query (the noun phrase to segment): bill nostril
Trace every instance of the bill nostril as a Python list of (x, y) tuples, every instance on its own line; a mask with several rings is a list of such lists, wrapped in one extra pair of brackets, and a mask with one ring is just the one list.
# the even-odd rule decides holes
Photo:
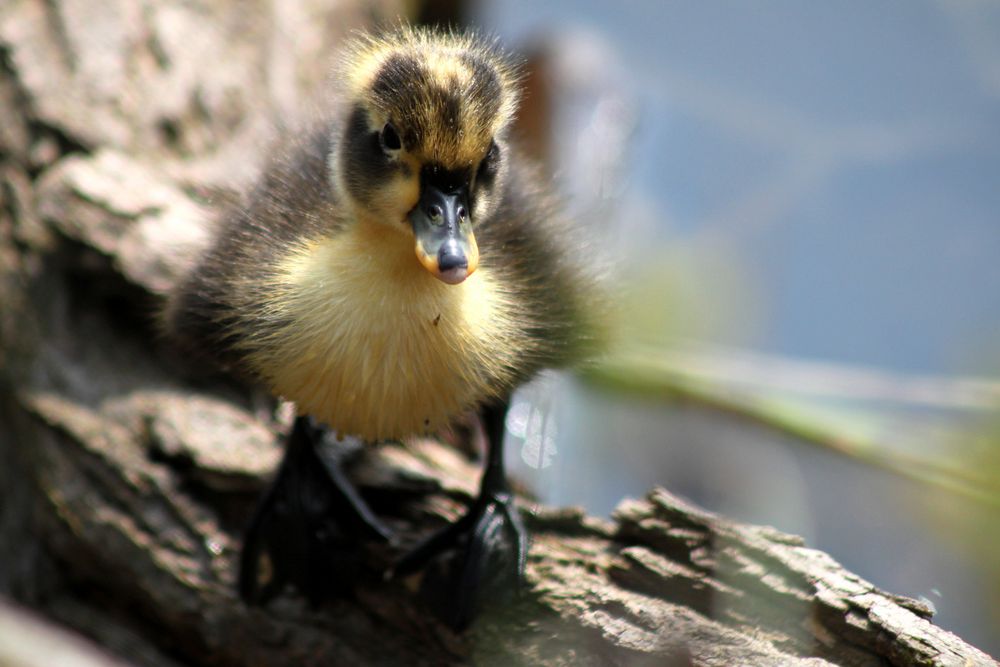
[(438, 222), (442, 220), (443, 214), (442, 208), (436, 204), (432, 204), (426, 207), (426, 213), (431, 220), (435, 222)]

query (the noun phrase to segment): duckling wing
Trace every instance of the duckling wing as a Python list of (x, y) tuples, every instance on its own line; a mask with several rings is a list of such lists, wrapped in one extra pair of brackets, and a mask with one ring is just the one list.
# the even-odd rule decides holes
[(257, 314), (271, 275), (291, 247), (323, 234), (335, 233), (340, 221), (333, 189), (328, 178), (327, 159), (331, 149), (331, 130), (328, 123), (317, 123), (311, 130), (285, 139), (268, 164), (257, 184), (240, 204), (230, 207), (218, 221), (213, 242), (183, 281), (174, 289), (165, 306), (161, 318), (166, 333), (182, 350), (199, 358), (206, 358), (226, 366), (240, 366), (241, 356), (238, 351), (246, 337), (266, 334), (267, 321), (249, 322), (250, 314)]

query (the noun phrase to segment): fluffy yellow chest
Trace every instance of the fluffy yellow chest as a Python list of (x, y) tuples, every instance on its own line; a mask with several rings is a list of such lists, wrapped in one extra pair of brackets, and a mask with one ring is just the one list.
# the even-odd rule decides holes
[(266, 315), (282, 323), (250, 354), (250, 362), (276, 393), (296, 403), (300, 413), (311, 415), (340, 432), (371, 440), (395, 438), (439, 428), (457, 415), (508, 386), (511, 362), (522, 350), (516, 311), (488, 268), (483, 267), (459, 285), (447, 285), (423, 270), (406, 241), (353, 230), (301, 247), (286, 258), (276, 278)]

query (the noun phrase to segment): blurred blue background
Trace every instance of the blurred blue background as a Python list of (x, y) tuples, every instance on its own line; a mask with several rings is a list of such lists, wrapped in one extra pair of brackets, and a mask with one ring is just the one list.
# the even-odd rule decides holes
[[(634, 100), (639, 117), (629, 156), (628, 214), (651, 218), (660, 239), (673, 244), (716, 244), (743, 263), (764, 310), (749, 330), (738, 327), (713, 334), (777, 352), (923, 372), (979, 372), (1000, 370), (1000, 6), (993, 2), (869, 2), (811, 3), (766, 1), (750, 3), (548, 1), (502, 0), (482, 4), (480, 23), (498, 31), (508, 43), (525, 43), (572, 30), (589, 31), (608, 48), (602, 74)], [(711, 302), (712, 292), (694, 295)]]
[[(498, 33), (504, 41), (540, 55), (553, 89), (550, 159), (573, 207), (613, 244), (627, 268), (624, 302), (632, 342), (669, 354), (670, 378), (695, 379), (710, 396), (739, 396), (752, 417), (763, 397), (823, 428), (815, 439), (688, 401), (681, 404), (619, 395), (562, 378), (548, 378), (524, 393), (510, 420), (511, 458), (544, 502), (585, 504), (593, 512), (608, 513), (623, 495), (638, 496), (657, 483), (726, 514), (800, 534), (882, 588), (923, 598), (938, 607), (937, 621), (992, 654), (1000, 654), (1000, 511), (997, 502), (1000, 347), (1000, 3), (930, 1), (809, 3), (768, 0), (746, 3), (497, 0), (479, 3), (474, 22)], [(952, 488), (895, 463), (911, 457), (978, 471), (976, 491)]]

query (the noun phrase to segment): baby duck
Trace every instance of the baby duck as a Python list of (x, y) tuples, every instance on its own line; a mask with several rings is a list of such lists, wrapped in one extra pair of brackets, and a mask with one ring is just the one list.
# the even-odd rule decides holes
[(343, 554), (357, 535), (388, 540), (389, 534), (320, 446), (324, 428), (372, 442), (434, 432), (468, 411), (480, 410), (488, 439), (487, 460), (479, 497), (463, 518), (430, 538), (398, 563), (393, 572), (413, 572), (448, 551), (441, 613), (454, 628), (466, 627), (487, 597), (522, 580), (527, 540), (503, 471), (503, 420), (512, 390), (541, 370), (586, 360), (597, 348), (594, 263), (545, 189), (545, 178), (519, 157), (507, 138), (518, 100), (518, 70), (495, 43), (467, 35), (403, 28), (382, 36), (361, 36), (345, 51), (334, 107), (307, 132), (287, 138), (241, 206), (228, 212), (206, 254), (171, 294), (163, 316), (168, 333), (192, 351), (207, 351), (215, 360), (266, 385), (271, 392), (294, 403), (298, 413), (277, 478), (262, 501), (247, 532), (241, 557), (240, 592), (249, 601), (265, 600), (290, 583), (315, 600), (344, 588)]

